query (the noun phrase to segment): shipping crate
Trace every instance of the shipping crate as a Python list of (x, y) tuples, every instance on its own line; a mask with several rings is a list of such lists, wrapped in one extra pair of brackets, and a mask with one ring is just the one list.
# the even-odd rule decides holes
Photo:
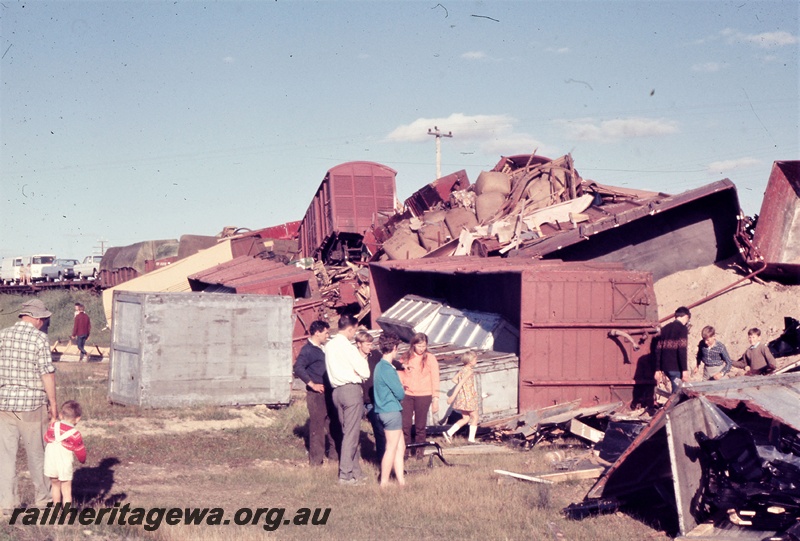
[(188, 293), (148, 293), (116, 291), (113, 298), (112, 339), (109, 368), (109, 399), (116, 403), (154, 408), (202, 405), (250, 405), (259, 404), (280, 405), (289, 403), (292, 379), (292, 298), (283, 296)]

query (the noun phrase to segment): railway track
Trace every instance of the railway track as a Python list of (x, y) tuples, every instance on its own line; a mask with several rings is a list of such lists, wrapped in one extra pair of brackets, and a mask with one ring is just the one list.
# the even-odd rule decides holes
[(99, 288), (99, 285), (93, 280), (67, 280), (52, 282), (38, 282), (27, 285), (0, 285), (0, 294), (32, 294), (43, 291), (58, 289), (86, 289)]

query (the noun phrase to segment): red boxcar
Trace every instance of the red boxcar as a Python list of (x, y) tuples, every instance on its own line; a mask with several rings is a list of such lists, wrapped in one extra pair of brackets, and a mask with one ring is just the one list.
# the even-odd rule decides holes
[(396, 191), (395, 181), (396, 171), (386, 166), (374, 162), (358, 161), (338, 165), (327, 172), (300, 225), (301, 252), (304, 257), (314, 257), (326, 263), (360, 259), (363, 235), (375, 222), (379, 214), (394, 214)]
[(625, 270), (619, 263), (581, 263), (495, 258), (453, 257), (389, 261), (370, 264), (372, 321), (376, 322), (382, 313), (408, 294), (439, 299), (456, 308), (482, 311), (498, 314), (519, 330), (519, 411), (524, 412), (577, 399), (585, 406), (622, 401), (632, 406), (652, 403), (655, 380), (650, 348), (657, 320), (657, 306), (651, 273)]

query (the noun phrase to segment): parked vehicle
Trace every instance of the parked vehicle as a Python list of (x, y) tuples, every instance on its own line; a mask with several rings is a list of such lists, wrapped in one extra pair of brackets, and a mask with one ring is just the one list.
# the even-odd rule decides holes
[(91, 255), (85, 257), (82, 263), (76, 264), (74, 267), (74, 276), (79, 279), (84, 278), (96, 278), (98, 274), (103, 256), (97, 255)]
[(22, 257), (13, 257), (9, 258), (4, 258), (0, 267), (0, 283), (6, 285), (17, 284), (20, 280), (20, 270), (22, 263)]
[(45, 281), (42, 271), (44, 267), (52, 264), (55, 260), (57, 256), (50, 254), (40, 254), (36, 255), (30, 256), (30, 263), (26, 265), (25, 257), (23, 260), (23, 266), (28, 268), (23, 268), (23, 272), (30, 278), (30, 282)]
[(75, 259), (57, 259), (50, 265), (44, 266), (42, 269), (42, 274), (45, 280), (48, 281), (71, 279), (75, 276), (74, 271), (74, 266), (80, 263)]

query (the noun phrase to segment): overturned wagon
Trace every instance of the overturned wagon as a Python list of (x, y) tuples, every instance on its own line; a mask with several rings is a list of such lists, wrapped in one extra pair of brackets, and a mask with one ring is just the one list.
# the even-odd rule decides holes
[(383, 312), (409, 294), (438, 299), (456, 308), (498, 314), (519, 331), (518, 410), (522, 412), (577, 399), (587, 406), (622, 400), (631, 406), (652, 401), (654, 380), (650, 346), (657, 319), (657, 305), (650, 272), (626, 271), (619, 263), (574, 263), (494, 258), (457, 257), (446, 259), (401, 260), (370, 264), (372, 321), (377, 321)]

